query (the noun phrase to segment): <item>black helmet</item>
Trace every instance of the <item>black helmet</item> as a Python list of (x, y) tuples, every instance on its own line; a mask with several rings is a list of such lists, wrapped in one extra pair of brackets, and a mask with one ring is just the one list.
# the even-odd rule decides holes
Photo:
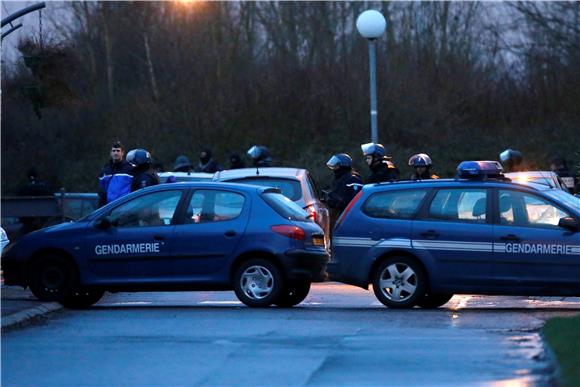
[(499, 155), (501, 163), (506, 164), (511, 168), (512, 167), (517, 166), (522, 163), (523, 158), (522, 153), (519, 151), (511, 149), (507, 149), (502, 152)]
[(192, 168), (192, 164), (190, 160), (187, 156), (183, 155), (181, 155), (176, 158), (174, 165), (174, 171), (177, 171), (184, 170)]
[(416, 154), (411, 157), (408, 162), (409, 166), (416, 167), (426, 167), (428, 168), (432, 166), (432, 161), (430, 157), (426, 154), (424, 153), (419, 153), (421, 154)]
[(360, 145), (364, 156), (372, 156), (375, 158), (379, 158), (384, 157), (386, 156), (386, 152), (384, 147), (382, 144), (374, 143), (368, 143)]
[(340, 154), (336, 154), (331, 157), (326, 163), (327, 167), (333, 170), (335, 170), (344, 167), (348, 168), (352, 168), (352, 159), (348, 154), (342, 153)]
[(128, 162), (134, 166), (140, 166), (148, 164), (152, 163), (151, 162), (151, 156), (150, 154), (147, 150), (139, 148), (138, 149), (134, 149), (128, 152), (126, 159), (127, 161)]
[(247, 152), (248, 156), (252, 159), (255, 166), (265, 166), (269, 164), (272, 160), (269, 151), (267, 147), (263, 146), (253, 145)]

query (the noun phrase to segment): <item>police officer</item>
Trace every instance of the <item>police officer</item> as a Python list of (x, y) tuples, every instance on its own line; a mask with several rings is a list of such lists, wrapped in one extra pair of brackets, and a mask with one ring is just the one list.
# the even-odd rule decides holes
[(38, 178), (38, 174), (36, 168), (33, 167), (28, 170), (26, 175), (27, 179), (27, 184), (20, 189), (18, 193), (21, 196), (50, 196), (52, 193), (48, 185), (44, 182)]
[(260, 167), (270, 167), (272, 160), (270, 153), (268, 148), (264, 146), (254, 145), (246, 152), (252, 161), (253, 166), (257, 168)]
[(127, 161), (134, 166), (133, 175), (134, 175), (131, 187), (131, 192), (135, 191), (142, 188), (159, 184), (159, 177), (151, 165), (151, 155), (147, 150), (139, 148), (130, 151), (127, 155)]
[(133, 167), (130, 163), (125, 160), (125, 149), (123, 145), (120, 141), (115, 141), (111, 147), (109, 162), (103, 167), (99, 176), (99, 207), (103, 206), (108, 203), (131, 192), (131, 187), (133, 179), (132, 171)]
[(326, 164), (328, 168), (332, 170), (334, 174), (334, 180), (329, 191), (325, 191), (325, 196), (326, 202), (330, 208), (337, 210), (338, 212), (342, 212), (360, 189), (363, 184), (359, 174), (352, 170), (352, 158), (347, 154), (342, 153), (333, 155)]
[(190, 160), (187, 156), (183, 155), (179, 155), (176, 159), (174, 163), (173, 171), (176, 172), (189, 172), (192, 170), (193, 166)]
[(522, 165), (523, 157), (521, 152), (509, 148), (500, 153), (499, 157), (502, 164), (506, 171), (507, 172), (520, 172), (525, 170)]
[(550, 167), (551, 171), (557, 174), (564, 183), (569, 192), (573, 194), (577, 193), (576, 189), (580, 182), (578, 182), (577, 177), (572, 173), (568, 167), (565, 158), (557, 157), (552, 160)]
[(414, 168), (414, 173), (410, 177), (411, 180), (438, 179), (440, 177), (431, 173), (432, 161), (428, 155), (424, 153), (420, 153), (412, 156), (409, 160), (408, 165)]
[(223, 167), (212, 158), (212, 151), (208, 148), (203, 148), (200, 153), (199, 158), (200, 161), (195, 169), (195, 172), (214, 173), (223, 170)]
[(239, 154), (235, 152), (231, 152), (229, 157), (230, 165), (229, 164), (229, 169), (238, 169), (245, 168), (246, 166), (244, 162), (241, 158)]
[(386, 156), (385, 148), (382, 144), (372, 143), (362, 144), (361, 147), (363, 154), (371, 172), (366, 182), (367, 184), (393, 181), (398, 180), (400, 175), (398, 169), (391, 160), (391, 157)]

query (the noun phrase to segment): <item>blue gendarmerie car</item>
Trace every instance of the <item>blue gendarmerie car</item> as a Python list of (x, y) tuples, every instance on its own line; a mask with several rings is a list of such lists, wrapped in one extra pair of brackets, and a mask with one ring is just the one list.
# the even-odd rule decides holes
[(40, 230), (7, 247), (2, 258), (2, 266), (6, 285), (28, 286), (40, 300), (57, 301), (68, 307), (87, 307), (97, 302), (106, 291), (234, 290), (239, 299), (248, 306), (263, 307), (273, 304), (286, 307), (298, 304), (307, 296), (312, 279), (322, 273), (328, 260), (322, 228), (308, 219), (306, 212), (276, 189), (229, 183), (176, 183), (160, 185), (143, 189), (117, 200), (76, 222), (63, 224)]
[(366, 288), (372, 284), (375, 295), (386, 307), (407, 308), (417, 305), (427, 308), (433, 308), (443, 305), (455, 294), (580, 296), (580, 200), (565, 192), (540, 185), (512, 183), (501, 174), (501, 164), (492, 161), (462, 162), (458, 168), (458, 177), (454, 179), (412, 181), (366, 185), (343, 212), (335, 227), (332, 240), (332, 258), (327, 268), (331, 279)]

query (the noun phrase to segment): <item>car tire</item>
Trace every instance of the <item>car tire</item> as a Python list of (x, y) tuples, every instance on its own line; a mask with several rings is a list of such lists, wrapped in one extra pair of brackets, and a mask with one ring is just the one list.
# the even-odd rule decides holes
[(434, 309), (444, 305), (453, 297), (453, 294), (426, 294), (422, 300), (416, 304), (425, 309)]
[(73, 292), (77, 283), (77, 273), (72, 263), (65, 258), (54, 255), (47, 255), (32, 262), (29, 273), (28, 284), (32, 293), (41, 301), (61, 301), (70, 296)]
[(65, 297), (60, 303), (64, 306), (68, 308), (75, 309), (83, 309), (88, 308), (98, 302), (104, 295), (104, 291), (100, 290), (79, 290), (74, 292), (69, 296)]
[(276, 265), (270, 261), (265, 259), (258, 258), (245, 261), (237, 269), (234, 276), (234, 290), (239, 300), (246, 305), (250, 307), (267, 307), (273, 304), (279, 297), (284, 288), (283, 279), (280, 271)]
[(402, 257), (391, 257), (380, 263), (373, 274), (372, 281), (373, 288), (375, 295), (379, 301), (389, 308), (411, 308), (419, 304), (425, 295), (425, 287), (426, 277), (421, 266), (414, 260), (410, 258), (401, 256)]
[(291, 284), (281, 293), (279, 297), (274, 303), (276, 305), (283, 308), (287, 308), (292, 307), (301, 303), (307, 296), (310, 290), (311, 285), (311, 281), (299, 281)]

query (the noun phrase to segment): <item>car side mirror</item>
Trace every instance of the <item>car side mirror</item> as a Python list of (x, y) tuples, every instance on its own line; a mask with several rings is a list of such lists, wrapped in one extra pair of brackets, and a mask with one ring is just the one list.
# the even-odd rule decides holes
[(559, 220), (558, 226), (564, 228), (568, 229), (575, 232), (579, 230), (580, 226), (577, 220), (571, 217), (564, 217)]
[(106, 216), (96, 221), (95, 226), (95, 227), (100, 229), (105, 230), (113, 226), (113, 224), (110, 219), (110, 218)]

